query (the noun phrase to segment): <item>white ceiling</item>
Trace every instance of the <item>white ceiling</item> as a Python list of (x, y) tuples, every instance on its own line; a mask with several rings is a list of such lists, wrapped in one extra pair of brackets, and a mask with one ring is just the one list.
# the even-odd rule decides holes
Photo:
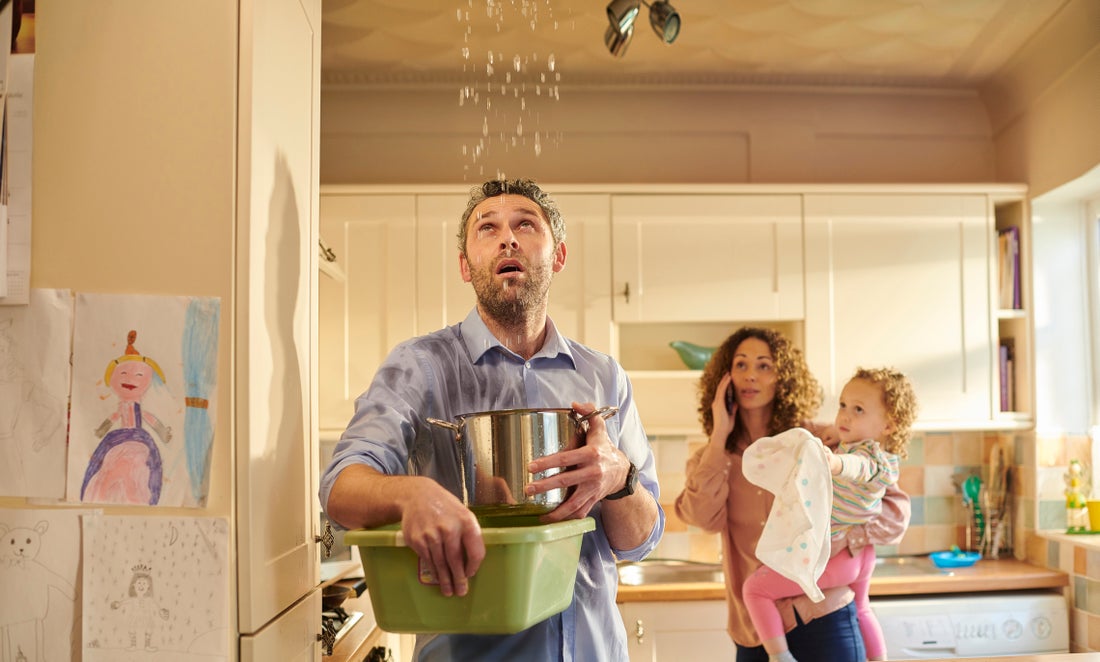
[(571, 85), (627, 84), (652, 85), (773, 84), (905, 86), (972, 89), (989, 80), (1068, 0), (670, 0), (682, 18), (682, 32), (672, 45), (663, 44), (648, 24), (648, 10), (643, 5), (632, 40), (623, 58), (612, 57), (602, 42), (607, 25), (606, 0), (323, 0), (322, 67), (323, 85), (432, 85), (459, 82), (516, 72), (511, 81)]

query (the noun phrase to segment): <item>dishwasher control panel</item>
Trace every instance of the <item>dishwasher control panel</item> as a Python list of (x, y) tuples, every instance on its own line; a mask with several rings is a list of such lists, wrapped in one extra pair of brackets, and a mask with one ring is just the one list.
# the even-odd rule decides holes
[(883, 630), (889, 658), (893, 660), (982, 657), (1003, 655), (1069, 652), (1068, 612), (1066, 598), (1058, 593), (1046, 591), (908, 597), (904, 598), (872, 598), (871, 605)]

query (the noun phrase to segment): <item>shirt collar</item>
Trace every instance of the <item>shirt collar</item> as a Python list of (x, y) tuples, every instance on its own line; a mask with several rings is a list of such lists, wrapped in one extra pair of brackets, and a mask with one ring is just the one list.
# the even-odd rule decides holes
[[(498, 348), (504, 355), (521, 358), (505, 346), (489, 331), (475, 306), (461, 324), (461, 335), (466, 346), (473, 363), (478, 364), (484, 355), (494, 348)], [(575, 368), (575, 362), (567, 342), (558, 332), (552, 320), (546, 317), (547, 331), (542, 348), (533, 356), (532, 360), (543, 358), (553, 359), (560, 356), (567, 360)]]

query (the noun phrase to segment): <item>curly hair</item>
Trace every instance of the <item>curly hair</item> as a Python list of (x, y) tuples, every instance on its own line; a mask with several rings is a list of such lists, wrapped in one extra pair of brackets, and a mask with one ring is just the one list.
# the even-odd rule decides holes
[(547, 219), (555, 245), (564, 242), (566, 237), (566, 226), (556, 202), (531, 179), (515, 179), (511, 180), (491, 180), (472, 188), (467, 206), (461, 217), (461, 222), (457, 236), (459, 252), (466, 257), (466, 242), (468, 234), (468, 221), (475, 207), (487, 199), (507, 194), (523, 196), (538, 204)]
[[(704, 368), (698, 387), (700, 399), (699, 413), (704, 432), (709, 436), (713, 431), (714, 421), (711, 407), (719, 382), (730, 370), (735, 351), (743, 341), (749, 338), (755, 338), (767, 343), (775, 362), (777, 377), (776, 388), (768, 434), (773, 435), (790, 428), (797, 427), (815, 416), (822, 403), (822, 392), (818, 382), (809, 371), (801, 351), (784, 335), (773, 329), (753, 327), (742, 327), (729, 336), (716, 350)], [(726, 444), (727, 450), (733, 451), (735, 443), (743, 425), (738, 417)]]
[(911, 433), (911, 428), (917, 416), (918, 406), (916, 395), (910, 380), (902, 373), (890, 367), (874, 368), (865, 368), (859, 367), (849, 381), (859, 379), (872, 383), (881, 389), (887, 417), (894, 427), (884, 440), (879, 440), (884, 450), (906, 459)]

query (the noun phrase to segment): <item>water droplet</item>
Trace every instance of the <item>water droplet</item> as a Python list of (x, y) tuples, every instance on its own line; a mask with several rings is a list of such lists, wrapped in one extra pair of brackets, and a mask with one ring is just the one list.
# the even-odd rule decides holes
[(545, 83), (546, 81), (546, 77), (545, 73), (541, 73), (540, 76), (540, 78), (541, 82)]
[(482, 132), (483, 136), (487, 136), (489, 131), (489, 127), (487, 117), (483, 117), (483, 123)]
[(521, 110), (526, 110), (525, 97), (520, 99), (520, 106)]
[(463, 16), (463, 12), (461, 8), (456, 9), (456, 19), (460, 21), (462, 20)]
[(516, 54), (513, 59), (513, 64), (515, 71), (519, 72), (521, 69), (521, 59), (519, 55), (520, 54)]
[(511, 83), (511, 72), (506, 72), (505, 78), (505, 82), (507, 83)]
[(463, 47), (462, 49), (462, 53), (464, 60), (468, 60), (470, 55), (470, 52), (468, 47)]
[(536, 85), (535, 90), (536, 92), (536, 96), (541, 96), (541, 87), (542, 86)]
[(460, 90), (459, 93), (459, 100), (458, 104), (461, 108), (464, 104), (465, 96), (462, 90)]
[(494, 55), (492, 51), (488, 51), (487, 59), (489, 64), (493, 64), (494, 60)]
[(486, 74), (491, 77), (494, 73), (494, 69), (492, 64), (491, 63), (486, 65)]
[(523, 129), (522, 120), (517, 123), (516, 130), (516, 134), (522, 137), (523, 133)]
[(556, 65), (555, 61), (555, 57), (553, 53), (550, 53), (548, 57), (547, 64), (549, 70), (554, 71)]
[(488, 97), (486, 99), (486, 110), (490, 109), (491, 107), (491, 99), (492, 98)]
[(541, 155), (541, 143), (539, 137), (539, 135), (536, 131), (534, 138), (534, 150), (536, 157)]

